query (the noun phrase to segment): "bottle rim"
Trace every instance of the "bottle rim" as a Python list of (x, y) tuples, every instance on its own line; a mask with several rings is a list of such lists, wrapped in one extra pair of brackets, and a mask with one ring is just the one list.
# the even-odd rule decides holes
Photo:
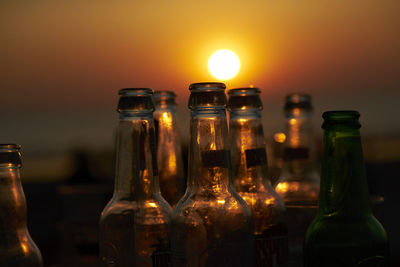
[(22, 163), (21, 162), (21, 155), (20, 153), (21, 145), (17, 144), (0, 144), (0, 167), (9, 167), (14, 166), (21, 167)]
[(176, 95), (174, 91), (164, 90), (158, 90), (153, 92), (153, 97), (155, 98), (166, 99), (175, 98), (176, 96)]
[(285, 111), (295, 109), (293, 108), (298, 108), (306, 110), (312, 110), (312, 105), (311, 103), (312, 99), (310, 94), (302, 93), (292, 93), (285, 96), (285, 104), (284, 109)]
[(154, 91), (153, 96), (153, 101), (155, 105), (159, 108), (163, 106), (167, 107), (168, 106), (175, 106), (176, 104), (175, 99), (176, 95), (175, 92), (166, 90), (162, 90), (164, 91)]
[(257, 95), (261, 92), (259, 88), (255, 87), (244, 87), (242, 88), (234, 88), (229, 90), (228, 93), (229, 96), (234, 95), (240, 96)]
[(21, 149), (21, 145), (13, 143), (8, 143), (10, 144), (0, 144), (0, 150), (15, 150), (17, 151)]
[(354, 110), (335, 110), (331, 111), (327, 111), (322, 114), (322, 119), (323, 117), (324, 121), (321, 128), (325, 128), (334, 125), (352, 126), (355, 127), (359, 128), (362, 126), (359, 122), (360, 113), (358, 111)]
[(123, 88), (119, 90), (118, 94), (121, 96), (149, 96), (153, 94), (153, 90), (150, 88)]
[(358, 111), (354, 110), (335, 110), (331, 111), (325, 111), (322, 116), (324, 119), (339, 120), (357, 119), (360, 117), (360, 113)]
[(117, 110), (119, 112), (128, 111), (139, 112), (143, 112), (154, 111), (154, 105), (152, 100), (153, 90), (149, 88), (124, 88), (120, 89), (118, 93), (120, 96), (118, 103)]
[(228, 95), (229, 97), (227, 106), (229, 111), (234, 112), (243, 112), (247, 113), (258, 112), (263, 109), (263, 105), (260, 96), (260, 92), (259, 88), (251, 87), (247, 87), (245, 88), (235, 88), (228, 91)]
[(226, 87), (227, 86), (223, 83), (219, 82), (202, 82), (200, 83), (194, 83), (190, 84), (189, 89), (191, 92), (198, 91), (225, 91)]

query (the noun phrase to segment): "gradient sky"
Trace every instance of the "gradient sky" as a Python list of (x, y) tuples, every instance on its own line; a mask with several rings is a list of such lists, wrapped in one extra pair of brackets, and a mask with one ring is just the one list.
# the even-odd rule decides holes
[(313, 95), (315, 110), (315, 130), (320, 134), (321, 112), (331, 109), (358, 109), (362, 116), (363, 134), (369, 136), (400, 135), (399, 101), (400, 97), (400, 0), (365, 1), (214, 1), (128, 1), (40, 0), (22, 1), (1, 1), (0, 6), (0, 79), (1, 92), (0, 105), (0, 143), (14, 142), (21, 143), (27, 152), (39, 152), (43, 150), (66, 150), (75, 145), (109, 148), (113, 146), (113, 132), (117, 122), (116, 106), (118, 89), (125, 87), (149, 87), (155, 90), (175, 90), (178, 95), (179, 111), (182, 135), (186, 135), (189, 116), (187, 108), (188, 87), (191, 82), (214, 81), (207, 68), (208, 57), (217, 49), (231, 49), (241, 58), (241, 69), (237, 77), (227, 82), (228, 88), (252, 85), (261, 88), (264, 105), (264, 125), (267, 135), (283, 129), (282, 107), (284, 96), (291, 92), (307, 92)]

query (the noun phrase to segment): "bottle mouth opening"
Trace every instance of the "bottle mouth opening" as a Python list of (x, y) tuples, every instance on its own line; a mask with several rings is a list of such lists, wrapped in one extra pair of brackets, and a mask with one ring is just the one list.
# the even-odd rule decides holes
[(338, 110), (334, 111), (328, 111), (324, 112), (322, 116), (323, 118), (324, 119), (340, 121), (353, 120), (355, 119), (358, 120), (360, 116), (360, 114), (358, 111), (352, 110)]
[(0, 144), (0, 166), (2, 167), (7, 166), (5, 167), (17, 166), (21, 166), (21, 157), (20, 153), (21, 145), (17, 144)]
[(172, 91), (163, 90), (161, 91), (154, 91), (153, 96), (154, 98), (167, 99), (175, 98), (176, 96), (176, 94)]
[(226, 85), (224, 83), (216, 82), (203, 82), (201, 83), (193, 83), (189, 86), (189, 90), (192, 92), (203, 91), (201, 92), (214, 91), (223, 91), (226, 89)]
[(175, 99), (176, 95), (173, 91), (155, 91), (153, 94), (153, 100), (155, 105), (176, 105)]
[(259, 88), (253, 87), (247, 87), (243, 88), (237, 88), (231, 89), (228, 91), (228, 95), (231, 96), (244, 96), (259, 95), (260, 91), (261, 92)]
[(231, 111), (245, 111), (243, 112), (252, 111), (257, 111), (262, 110), (263, 107), (262, 102), (259, 95), (260, 91), (258, 88), (237, 88), (235, 89), (231, 89), (228, 93), (229, 97), (228, 104), (228, 109)]
[(15, 151), (19, 151), (21, 149), (21, 145), (17, 144), (0, 144), (0, 152), (4, 152), (11, 151), (9, 152)]
[(361, 126), (359, 122), (360, 113), (358, 111), (352, 110), (338, 110), (334, 111), (327, 111), (323, 113), (322, 117), (324, 120), (324, 124), (323, 122), (322, 128), (325, 128), (334, 125), (353, 126), (358, 128), (362, 127)]
[(150, 96), (153, 94), (153, 90), (149, 88), (121, 88), (118, 93), (121, 97), (126, 96)]
[(119, 112), (127, 110), (128, 111), (148, 111), (146, 110), (154, 111), (154, 105), (152, 99), (153, 91), (149, 88), (124, 88), (118, 91), (120, 96), (117, 111)]
[(293, 93), (288, 95), (287, 95), (285, 99), (285, 105), (284, 109), (285, 111), (290, 110), (296, 108), (298, 108), (306, 110), (312, 110), (311, 97), (312, 96), (308, 94), (298, 93)]

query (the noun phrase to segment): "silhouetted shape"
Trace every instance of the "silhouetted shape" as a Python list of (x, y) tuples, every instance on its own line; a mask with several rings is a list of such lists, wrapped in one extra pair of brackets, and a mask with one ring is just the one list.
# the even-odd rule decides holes
[(168, 201), (171, 206), (174, 206), (184, 194), (185, 184), (183, 169), (183, 165), (180, 142), (176, 120), (175, 107), (175, 93), (171, 91), (156, 91), (153, 95), (153, 100), (155, 105), (154, 118), (156, 132), (157, 148), (157, 161), (159, 172), (159, 183), (162, 196)]
[(228, 92), (229, 97), (228, 106), (230, 113), (230, 123), (229, 121), (233, 177), (233, 181), (235, 189), (239, 195), (243, 198), (251, 209), (254, 221), (255, 249), (255, 266), (265, 266), (269, 267), (284, 266), (288, 260), (288, 246), (287, 225), (284, 204), (281, 198), (275, 191), (270, 184), (267, 179), (268, 172), (266, 147), (261, 120), (261, 116), (262, 104), (259, 95), (260, 91), (256, 88), (240, 88), (233, 89)]
[(284, 162), (280, 176), (275, 187), (276, 192), (282, 197), (286, 207), (288, 217), (289, 245), (289, 255), (292, 266), (302, 266), (302, 248), (305, 232), (315, 216), (317, 209), (317, 202), (319, 191), (319, 177), (315, 167), (314, 156), (314, 139), (312, 133), (312, 127), (311, 114), (312, 110), (311, 101), (311, 96), (304, 94), (292, 94), (287, 96), (284, 110), (286, 118), (286, 138), (284, 144)]
[[(99, 238), (100, 254), (100, 265), (106, 267), (116, 266), (120, 267), (143, 266), (165, 266), (169, 261), (169, 228), (171, 208), (161, 196), (158, 181), (158, 174), (155, 147), (155, 137), (153, 123), (153, 114), (154, 106), (151, 98), (152, 90), (148, 89), (133, 88), (119, 90), (120, 98), (118, 108), (120, 117), (118, 129), (116, 171), (114, 193), (112, 198), (103, 210), (100, 220)], [(154, 261), (160, 265), (152, 265)]]
[(20, 146), (15, 144), (0, 144), (0, 238), (0, 266), (19, 267), (42, 267), (42, 257), (39, 250), (29, 233), (27, 226), (27, 214), (26, 201), (20, 178), (20, 169), (22, 165), (20, 151)]
[(250, 210), (244, 201), (234, 190), (230, 178), (230, 155), (228, 147), (228, 133), (225, 108), (226, 104), (225, 85), (221, 83), (201, 83), (190, 85), (190, 92), (189, 107), (191, 111), (189, 159), (189, 171), (187, 189), (185, 194), (173, 211), (171, 240), (172, 260), (172, 266), (194, 266), (198, 267), (205, 266), (253, 266), (253, 223)]
[(373, 215), (370, 205), (370, 199), (368, 193), (359, 128), (361, 127), (358, 121), (359, 115), (358, 111), (332, 111), (323, 113), (324, 122), (322, 126), (324, 130), (324, 144), (322, 164), (321, 187), (318, 212), (317, 216), (307, 231), (304, 248), (304, 262), (306, 267), (334, 267), (373, 266), (378, 267), (389, 266), (389, 248), (385, 230)]

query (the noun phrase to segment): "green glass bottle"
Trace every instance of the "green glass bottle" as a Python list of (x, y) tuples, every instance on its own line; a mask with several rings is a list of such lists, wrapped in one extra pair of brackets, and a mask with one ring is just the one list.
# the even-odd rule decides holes
[(322, 126), (324, 130), (324, 146), (322, 164), (321, 183), (318, 214), (306, 233), (304, 245), (304, 261), (305, 267), (373, 267), (389, 266), (389, 250), (386, 232), (380, 223), (373, 215), (371, 210), (363, 159), (359, 128), (361, 127), (358, 119), (360, 115), (357, 111), (330, 111), (323, 114), (324, 122)]

